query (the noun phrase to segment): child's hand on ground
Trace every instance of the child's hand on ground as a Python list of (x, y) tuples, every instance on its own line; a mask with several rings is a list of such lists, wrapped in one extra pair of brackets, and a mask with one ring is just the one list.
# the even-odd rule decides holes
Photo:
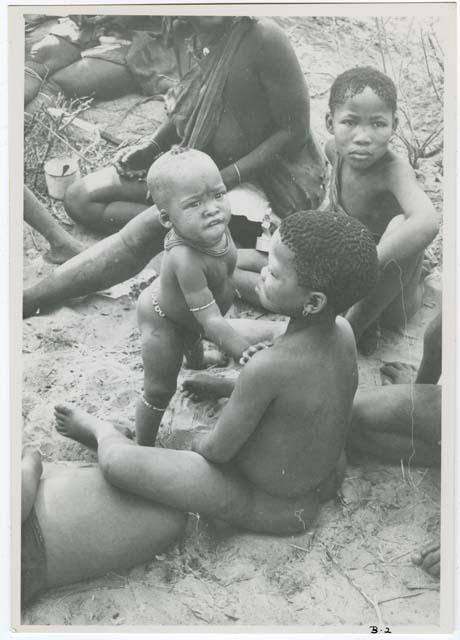
[(239, 361), (240, 364), (243, 365), (247, 364), (252, 357), (258, 352), (262, 350), (273, 346), (273, 342), (269, 341), (265, 341), (252, 345), (247, 349), (243, 353)]

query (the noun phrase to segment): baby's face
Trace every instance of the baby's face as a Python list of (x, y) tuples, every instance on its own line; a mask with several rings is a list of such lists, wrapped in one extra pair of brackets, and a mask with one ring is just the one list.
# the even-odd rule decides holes
[(290, 316), (294, 316), (299, 314), (308, 295), (308, 290), (299, 284), (294, 264), (294, 254), (287, 246), (283, 244), (278, 231), (273, 236), (270, 247), (267, 266), (262, 269), (259, 282), (255, 288), (263, 307), (273, 312)]
[(225, 186), (217, 168), (212, 162), (194, 160), (190, 167), (183, 168), (170, 182), (169, 194), (164, 203), (164, 209), (177, 233), (185, 239), (208, 246), (213, 246), (221, 240), (232, 215)]
[(370, 167), (386, 153), (390, 139), (395, 129), (396, 119), (390, 107), (370, 88), (366, 87), (362, 92), (346, 100), (344, 104), (337, 106), (333, 115), (329, 115), (327, 119), (327, 129), (334, 135), (336, 147), (341, 156), (345, 158), (350, 165), (358, 169), (365, 169)]

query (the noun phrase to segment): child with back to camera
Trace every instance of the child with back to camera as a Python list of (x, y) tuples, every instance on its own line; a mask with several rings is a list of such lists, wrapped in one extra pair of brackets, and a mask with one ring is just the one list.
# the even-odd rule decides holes
[(366, 225), (373, 235), (376, 243), (381, 274), (378, 284), (370, 294), (349, 309), (346, 316), (352, 327), (361, 351), (367, 355), (375, 349), (378, 332), (378, 321), (391, 328), (400, 328), (415, 313), (421, 304), (423, 289), (421, 275), (424, 250), (436, 236), (439, 226), (439, 217), (428, 197), (418, 184), (413, 170), (407, 160), (397, 155), (388, 146), (398, 124), (396, 87), (388, 76), (370, 67), (358, 67), (349, 70), (337, 77), (330, 90), (329, 111), (326, 117), (326, 128), (335, 138), (326, 144), (326, 153), (332, 165), (332, 175), (328, 206), (354, 217)]
[(261, 274), (258, 292), (262, 305), (271, 311), (291, 317), (285, 334), (276, 340), (273, 347), (257, 352), (243, 368), (228, 402), (213, 429), (194, 437), (191, 451), (137, 446), (109, 424), (63, 404), (55, 408), (58, 432), (68, 437), (96, 446), (99, 464), (107, 480), (121, 489), (186, 512), (198, 512), (207, 517), (223, 519), (233, 525), (257, 532), (288, 534), (304, 531), (316, 516), (320, 502), (332, 498), (342, 482), (346, 462), (344, 451), (358, 379), (355, 339), (348, 322), (337, 314), (351, 306), (371, 290), (377, 280), (377, 253), (371, 234), (356, 220), (336, 213), (312, 211), (296, 213), (286, 218), (272, 238), (268, 265)]
[(233, 302), (234, 291), (232, 276), (236, 262), (236, 249), (228, 229), (231, 211), (221, 174), (212, 159), (201, 151), (176, 147), (156, 160), (149, 171), (147, 179), (148, 188), (159, 209), (161, 222), (169, 231), (165, 239), (165, 253), (159, 278), (140, 295), (137, 306), (138, 320), (142, 341), (142, 354), (144, 365), (144, 394), (138, 402), (136, 410), (136, 431), (138, 444), (153, 446), (163, 413), (175, 391), (184, 353), (188, 355), (190, 365), (200, 369), (203, 359), (202, 337), (206, 336), (232, 357), (240, 359), (251, 343), (236, 332), (224, 317)]

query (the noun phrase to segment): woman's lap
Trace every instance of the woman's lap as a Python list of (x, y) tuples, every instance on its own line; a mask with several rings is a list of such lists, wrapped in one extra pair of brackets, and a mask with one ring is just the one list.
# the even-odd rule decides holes
[(87, 200), (91, 202), (100, 202), (109, 204), (117, 201), (124, 202), (145, 203), (147, 209), (147, 187), (145, 182), (130, 180), (120, 177), (114, 166), (109, 166), (86, 175), (77, 182), (72, 185), (70, 193), (76, 190)]

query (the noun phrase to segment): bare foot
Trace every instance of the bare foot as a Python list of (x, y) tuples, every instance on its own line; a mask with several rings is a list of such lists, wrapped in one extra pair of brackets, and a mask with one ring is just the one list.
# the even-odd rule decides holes
[(83, 251), (86, 247), (77, 241), (72, 239), (64, 244), (56, 244), (50, 245), (50, 250), (45, 253), (45, 259), (50, 262), (56, 264), (61, 264)]
[(192, 378), (185, 380), (182, 385), (182, 389), (185, 395), (193, 399), (217, 399), (223, 397), (228, 397), (228, 393), (229, 381), (224, 378), (214, 376), (207, 374), (197, 374)]
[(101, 429), (113, 430), (117, 431), (127, 438), (132, 439), (133, 435), (131, 431), (125, 427), (121, 426), (114, 426), (97, 418), (78, 408), (75, 408), (68, 405), (55, 405), (56, 428), (59, 433), (64, 436), (74, 440), (93, 450), (97, 449), (97, 436)]
[(438, 542), (431, 542), (423, 547), (419, 552), (413, 555), (412, 559), (413, 563), (419, 566), (431, 575), (439, 578), (440, 574), (440, 546)]
[(392, 362), (386, 363), (380, 368), (381, 377), (383, 385), (398, 384), (411, 384), (415, 383), (417, 373), (417, 369), (412, 365), (401, 362)]
[(357, 343), (357, 347), (360, 353), (365, 356), (370, 356), (377, 350), (381, 335), (380, 327), (377, 321), (368, 327), (363, 333)]
[(190, 369), (199, 370), (205, 369), (214, 366), (223, 367), (228, 364), (228, 357), (215, 347), (205, 348), (202, 340), (198, 340), (192, 347), (191, 349), (186, 351), (185, 355), (186, 367)]

